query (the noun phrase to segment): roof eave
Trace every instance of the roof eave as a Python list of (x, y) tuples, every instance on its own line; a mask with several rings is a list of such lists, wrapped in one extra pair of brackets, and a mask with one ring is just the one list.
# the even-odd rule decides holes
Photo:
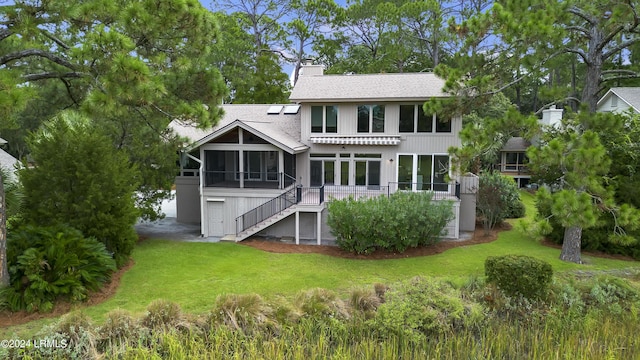
[(406, 97), (396, 98), (392, 97), (376, 98), (290, 98), (291, 101), (298, 103), (352, 103), (375, 102), (425, 102), (430, 100), (434, 98), (445, 98), (450, 97), (445, 95), (438, 95), (440, 96), (416, 97)]
[(293, 147), (293, 148), (281, 142), (274, 139), (270, 136), (238, 119), (218, 129), (187, 147), (187, 151), (192, 151), (211, 141), (230, 130), (236, 127), (240, 127), (244, 130), (250, 131), (263, 138), (273, 145), (288, 152), (288, 153), (295, 154), (303, 152), (309, 149), (309, 147), (305, 145)]

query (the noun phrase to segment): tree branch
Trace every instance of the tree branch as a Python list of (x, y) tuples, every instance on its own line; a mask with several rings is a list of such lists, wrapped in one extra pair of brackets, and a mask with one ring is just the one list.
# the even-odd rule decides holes
[(589, 16), (587, 13), (575, 6), (571, 6), (568, 10), (568, 12), (577, 16), (581, 18), (587, 22), (592, 25), (596, 25), (598, 22), (598, 20), (594, 18)]
[(75, 66), (68, 61), (60, 57), (49, 52), (37, 49), (28, 49), (8, 54), (0, 57), (0, 65), (4, 65), (11, 61), (34, 56), (42, 57), (60, 65), (68, 68), (74, 70)]
[(602, 71), (602, 75), (608, 74), (612, 74), (617, 73), (631, 75), (638, 75), (638, 73), (634, 71), (625, 69), (613, 69), (609, 70), (604, 70)]
[(68, 93), (69, 97), (76, 106), (78, 106), (80, 105), (73, 95), (71, 87), (71, 85), (67, 79), (63, 78), (59, 79), (62, 81), (66, 88)]
[(43, 73), (23, 75), (22, 78), (26, 81), (35, 81), (47, 79), (52, 79), (57, 78), (61, 79), (74, 78), (80, 78), (88, 75), (87, 74), (76, 72), (61, 73), (55, 72), (45, 72)]
[(553, 55), (558, 55), (561, 53), (571, 53), (576, 54), (581, 57), (586, 64), (588, 64), (591, 62), (589, 61), (588, 60), (587, 55), (582, 49), (570, 48), (565, 48), (564, 51), (559, 52)]
[(635, 37), (620, 44), (619, 44), (603, 54), (603, 60), (605, 60), (614, 55), (618, 52), (636, 43), (640, 42), (640, 37)]
[(12, 35), (13, 35), (13, 32), (7, 28), (0, 30), (0, 41), (1, 41), (7, 38)]
[(66, 50), (69, 50), (71, 47), (58, 38), (54, 36), (48, 32), (43, 30), (42, 33), (43, 35), (53, 41), (59, 46)]
[(549, 103), (545, 104), (538, 110), (533, 114), (537, 115), (541, 113), (541, 112), (550, 106), (556, 104), (561, 101), (575, 101), (579, 103), (581, 102), (580, 99), (573, 97), (565, 97), (564, 99), (560, 100), (555, 100)]
[(573, 26), (567, 26), (567, 30), (572, 31), (576, 31), (582, 33), (586, 38), (590, 38), (590, 34), (588, 30), (584, 27), (575, 25)]

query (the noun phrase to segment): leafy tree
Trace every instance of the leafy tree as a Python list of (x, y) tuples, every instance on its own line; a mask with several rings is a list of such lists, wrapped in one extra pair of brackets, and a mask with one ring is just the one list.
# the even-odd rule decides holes
[[(231, 15), (218, 14), (218, 18), (228, 16), (223, 20), (225, 25), (229, 26), (229, 30), (221, 29), (222, 36), (215, 40), (214, 47), (222, 53), (212, 53), (214, 62), (220, 64), (235, 64), (236, 68), (223, 67), (222, 70), (227, 82), (232, 84), (232, 101), (236, 103), (280, 103), (288, 101), (289, 77), (282, 71), (280, 60), (287, 59), (284, 52), (287, 35), (282, 24), (284, 16), (288, 14), (292, 8), (293, 3), (287, 0), (253, 0), (245, 1), (222, 0), (214, 2), (214, 6), (227, 10)], [(233, 25), (230, 21), (237, 22)]]
[(86, 118), (74, 111), (60, 114), (31, 137), (29, 141), (34, 167), (21, 169), (19, 173), (24, 189), (24, 222), (41, 226), (65, 224), (80, 230), (86, 237), (94, 237), (103, 243), (121, 265), (129, 255), (137, 239), (133, 226), (137, 220), (139, 212), (135, 207), (135, 191), (137, 187), (135, 169), (128, 164), (126, 153), (113, 147), (106, 135)]
[(538, 131), (538, 121), (534, 116), (522, 116), (509, 99), (499, 92), (494, 96), (482, 107), (463, 116), (463, 128), (460, 134), (462, 144), (461, 148), (451, 147), (449, 151), (455, 164), (460, 172), (470, 172), (478, 174), (483, 170), (491, 170), (499, 161), (499, 155), (500, 151), (511, 137), (524, 137), (530, 140)]
[[(180, 142), (167, 131), (167, 125), (174, 118), (190, 119), (201, 126), (209, 126), (220, 117), (219, 101), (225, 90), (219, 72), (206, 60), (211, 49), (207, 44), (218, 35), (214, 18), (197, 0), (169, 0), (156, 3), (142, 0), (128, 1), (113, 1), (91, 0), (82, 2), (19, 0), (15, 4), (0, 8), (0, 65), (10, 75), (3, 75), (3, 82), (10, 85), (12, 94), (28, 92), (37, 94), (39, 88), (62, 89), (68, 100), (47, 104), (55, 111), (71, 108), (85, 112), (102, 125), (110, 137), (110, 142), (129, 154), (129, 163), (137, 164), (140, 173), (136, 180), (140, 185), (141, 205), (145, 218), (156, 218), (161, 198), (168, 196), (168, 192), (159, 194), (157, 190), (168, 190), (175, 174), (176, 156), (164, 156)], [(152, 153), (156, 149), (159, 156), (150, 158)], [(25, 97), (11, 95), (10, 99)], [(14, 109), (12, 116), (20, 116)]]
[[(552, 102), (570, 101), (583, 103), (591, 113), (595, 111), (597, 101), (609, 83), (622, 79), (638, 77), (638, 73), (629, 68), (619, 68), (611, 65), (632, 46), (640, 41), (640, 21), (637, 2), (625, 2), (614, 0), (595, 2), (584, 0), (556, 1), (538, 0), (532, 1), (504, 0), (495, 2), (491, 9), (452, 26), (459, 36), (466, 39), (462, 59), (468, 60), (458, 62), (456, 69), (443, 66), (437, 72), (449, 79), (448, 89), (453, 92), (470, 95), (477, 99), (483, 99), (487, 95), (512, 87), (526, 79), (546, 79), (545, 86), (553, 89), (547, 93)], [(487, 35), (491, 35), (491, 47), (482, 52), (469, 53), (480, 42), (487, 43)], [(571, 74), (556, 81), (559, 68), (572, 69)], [(578, 74), (579, 70), (585, 72), (583, 77)], [(582, 64), (582, 69), (577, 69), (578, 64)], [(468, 106), (477, 106), (467, 101)]]
[(294, 84), (297, 82), (301, 66), (307, 55), (308, 47), (316, 41), (316, 36), (321, 32), (323, 27), (328, 27), (331, 16), (339, 9), (334, 0), (296, 0), (292, 2), (292, 19), (286, 23), (285, 27), (288, 33), (290, 38), (287, 42), (288, 53), (291, 54), (290, 59), (294, 64)]
[(445, 57), (444, 53), (450, 38), (443, 27), (447, 12), (439, 1), (413, 2), (397, 1), (387, 2), (379, 0), (358, 0), (350, 3), (346, 9), (339, 9), (333, 19), (332, 26), (334, 31), (318, 41), (314, 48), (321, 56), (322, 61), (329, 66), (329, 72), (336, 73), (352, 72), (361, 73), (390, 72), (417, 72), (431, 69)]
[[(547, 180), (555, 176), (554, 181), (549, 181), (552, 191), (542, 188), (537, 192), (537, 201), (543, 204), (548, 204), (550, 214), (565, 229), (561, 256), (562, 260), (581, 263), (582, 229), (597, 226), (600, 215), (604, 212), (614, 214), (616, 221), (615, 228), (610, 237), (612, 241), (619, 241), (626, 236), (622, 226), (633, 227), (640, 223), (640, 213), (634, 208), (626, 204), (620, 205), (616, 204), (613, 194), (613, 188), (605, 182), (604, 176), (609, 173), (611, 161), (597, 131), (605, 127), (616, 128), (620, 123), (620, 118), (610, 114), (591, 114), (584, 111), (576, 115), (570, 115), (563, 121), (559, 130), (543, 137), (542, 146), (531, 148), (527, 153), (530, 161), (529, 166), (533, 173), (547, 173)], [(552, 231), (548, 219), (542, 219), (540, 224), (545, 232)]]

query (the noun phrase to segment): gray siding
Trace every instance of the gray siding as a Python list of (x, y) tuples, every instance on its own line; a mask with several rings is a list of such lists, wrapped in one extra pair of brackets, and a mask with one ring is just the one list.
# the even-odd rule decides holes
[(199, 183), (200, 178), (195, 176), (191, 177), (180, 176), (175, 179), (176, 191), (176, 203), (177, 221), (183, 223), (189, 223), (196, 224), (201, 222), (200, 204)]
[[(223, 233), (226, 235), (236, 234), (236, 218), (244, 213), (257, 207), (281, 194), (282, 190), (230, 189), (220, 189), (204, 188), (204, 202), (220, 202), (224, 203)], [(207, 213), (208, 206), (205, 205), (203, 217), (206, 222), (210, 214)], [(207, 227), (203, 225), (203, 234), (205, 237), (209, 236)]]

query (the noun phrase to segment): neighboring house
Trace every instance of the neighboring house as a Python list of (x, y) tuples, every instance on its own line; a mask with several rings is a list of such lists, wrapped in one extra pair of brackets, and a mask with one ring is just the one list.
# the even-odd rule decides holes
[[(528, 159), (526, 155), (526, 151), (533, 143), (521, 137), (514, 137), (509, 139), (500, 151), (500, 162), (498, 166), (499, 171), (504, 175), (512, 177), (520, 188), (527, 187), (531, 181), (531, 175), (527, 167)], [(548, 109), (543, 110), (542, 115), (542, 119), (539, 120), (540, 124), (547, 127), (554, 126), (562, 120), (563, 109), (557, 109), (554, 105)]]
[(599, 112), (608, 112), (623, 113), (629, 111), (636, 113), (640, 113), (640, 87), (615, 87), (617, 88), (612, 88), (598, 101), (596, 111)]
[[(0, 148), (0, 167), (5, 168), (8, 172), (8, 173), (12, 180), (15, 180), (16, 175), (15, 174), (16, 167), (18, 163), (17, 159), (5, 151)], [(0, 146), (6, 145), (7, 141), (0, 137)]]
[[(290, 96), (292, 104), (274, 105), (223, 105), (224, 117), (214, 128), (204, 131), (174, 121), (172, 125), (175, 131), (191, 141), (183, 153), (180, 176), (176, 177), (177, 217), (180, 222), (200, 223), (203, 237), (215, 236), (227, 240), (240, 241), (254, 234), (294, 239), (297, 243), (302, 239), (329, 240), (334, 239), (326, 222), (326, 201), (335, 198), (387, 195), (396, 191), (433, 191), (435, 200), (452, 200), (456, 217), (447, 228), (447, 237), (457, 238), (460, 230), (473, 230), (475, 219), (461, 219), (459, 188), (454, 181), (447, 181), (451, 174), (447, 148), (460, 145), (461, 117), (444, 118), (436, 114), (423, 114), (423, 102), (432, 98), (446, 96), (441, 90), (445, 82), (431, 73), (356, 75), (324, 75), (320, 65), (306, 65)], [(475, 214), (475, 209), (463, 213)]]
[(500, 161), (499, 170), (504, 175), (512, 177), (520, 189), (530, 184), (531, 175), (527, 168), (528, 159), (526, 155), (526, 150), (531, 146), (531, 142), (521, 137), (514, 137), (509, 139), (501, 150), (500, 155)]

